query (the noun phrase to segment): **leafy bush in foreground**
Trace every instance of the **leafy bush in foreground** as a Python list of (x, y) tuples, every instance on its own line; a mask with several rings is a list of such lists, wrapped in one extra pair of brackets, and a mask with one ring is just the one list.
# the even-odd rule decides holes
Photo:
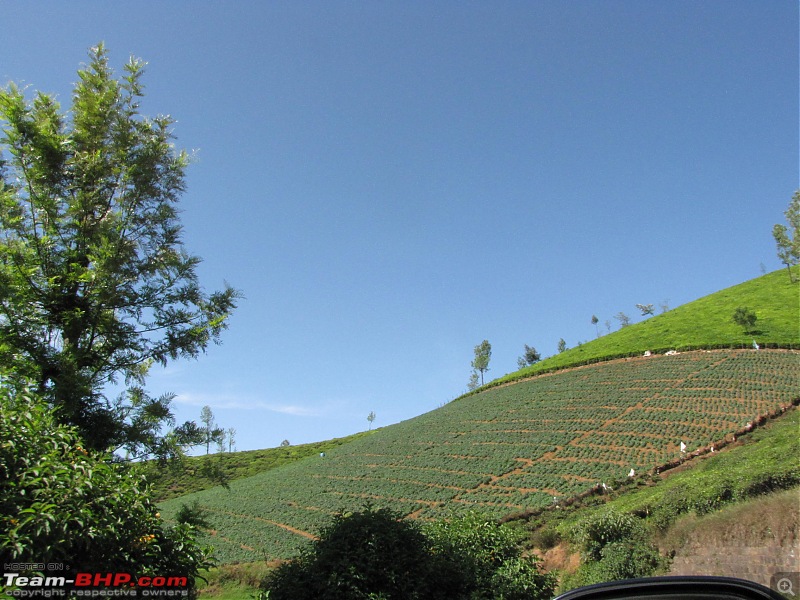
[(540, 572), (535, 558), (521, 556), (521, 545), (523, 535), (506, 525), (500, 525), (475, 512), (469, 512), (462, 516), (448, 520), (435, 522), (427, 527), (426, 531), (438, 552), (456, 565), (458, 571), (466, 576), (470, 599), (485, 599), (500, 598), (506, 600), (526, 600), (534, 598), (550, 598), (553, 594), (556, 579), (551, 575)]
[(507, 526), (498, 525), (474, 514), (424, 528), (388, 509), (367, 509), (346, 516), (338, 515), (317, 541), (295, 560), (284, 564), (266, 578), (262, 584), (263, 595), (271, 600), (288, 600), (314, 598), (329, 600), (376, 599), (401, 599), (431, 600), (439, 598), (473, 600), (497, 598), (506, 600), (548, 598), (554, 594), (554, 577), (539, 572), (533, 560), (521, 557), (517, 537)]
[(397, 514), (387, 509), (372, 510), (368, 508), (362, 512), (336, 516), (332, 524), (323, 530), (318, 541), (303, 551), (296, 560), (284, 564), (266, 578), (261, 587), (269, 591), (269, 600), (283, 600), (317, 598), (346, 600), (364, 598), (452, 598), (450, 586), (459, 584), (453, 573), (443, 572), (439, 567), (443, 566), (433, 553), (431, 544), (415, 523), (405, 521)]
[(632, 515), (618, 512), (614, 510), (606, 510), (580, 524), (573, 533), (582, 550), (582, 559), (583, 563), (576, 574), (577, 581), (570, 582), (576, 586), (653, 575), (663, 563), (657, 548), (652, 543), (648, 532), (641, 520)]
[(87, 451), (73, 428), (57, 424), (50, 409), (31, 395), (13, 397), (6, 389), (0, 388), (0, 536), (0, 555), (8, 562), (69, 564), (71, 571), (125, 572), (135, 575), (186, 577), (191, 589), (200, 569), (210, 566), (210, 550), (197, 544), (194, 529), (188, 525), (165, 527), (143, 479), (128, 467), (112, 462), (109, 456)]

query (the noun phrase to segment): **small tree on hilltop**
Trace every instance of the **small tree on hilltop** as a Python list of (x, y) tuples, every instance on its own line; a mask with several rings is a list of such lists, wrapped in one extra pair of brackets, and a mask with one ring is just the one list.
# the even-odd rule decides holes
[(777, 254), (782, 263), (786, 265), (791, 282), (796, 282), (791, 267), (800, 263), (800, 189), (793, 196), (785, 215), (791, 229), (791, 236), (786, 226), (781, 224), (774, 225), (773, 230), (773, 236), (777, 245)]
[(624, 313), (620, 311), (614, 318), (618, 320), (620, 323), (620, 328), (624, 328), (630, 325), (630, 317), (628, 316)]
[(524, 347), (524, 351), (523, 355), (518, 358), (518, 365), (520, 369), (521, 369), (534, 364), (541, 360), (541, 355), (535, 348), (531, 347), (526, 344)]
[(591, 319), (591, 323), (595, 326), (596, 330), (596, 337), (598, 338), (600, 337), (598, 325), (599, 321), (598, 317), (594, 314)]
[(484, 340), (474, 348), (475, 357), (471, 364), (472, 367), (480, 373), (482, 386), (484, 383), (484, 373), (489, 370), (489, 364), (491, 356), (491, 344), (486, 340)]
[(653, 304), (635, 304), (636, 308), (641, 312), (642, 316), (654, 315), (655, 310)]
[(753, 311), (746, 307), (737, 307), (733, 315), (733, 321), (738, 325), (742, 326), (746, 334), (752, 331), (757, 320), (757, 315)]
[(567, 347), (566, 341), (562, 338), (560, 338), (557, 347), (558, 354), (563, 352), (566, 351)]
[(369, 426), (370, 431), (372, 426), (372, 425), (375, 419), (376, 419), (376, 415), (374, 411), (372, 411), (368, 414), (367, 419), (370, 425)]

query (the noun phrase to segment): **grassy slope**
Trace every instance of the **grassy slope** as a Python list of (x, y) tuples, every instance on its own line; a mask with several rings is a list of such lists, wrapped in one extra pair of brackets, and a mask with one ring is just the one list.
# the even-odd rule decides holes
[[(791, 283), (786, 270), (779, 270), (696, 300), (664, 313), (548, 358), (535, 365), (507, 375), (487, 384), (491, 386), (510, 382), (540, 373), (622, 356), (639, 355), (648, 350), (656, 352), (694, 348), (751, 347), (754, 339), (762, 346), (790, 348), (799, 348), (800, 341), (800, 285)], [(733, 311), (740, 306), (746, 306), (755, 311), (758, 318), (754, 332), (745, 334), (741, 327), (732, 322)]]
[(183, 462), (171, 468), (159, 468), (153, 462), (141, 466), (153, 490), (156, 501), (163, 501), (213, 487), (218, 484), (203, 474), (204, 468), (208, 465), (219, 468), (227, 479), (231, 481), (271, 470), (330, 450), (374, 433), (376, 431), (371, 431), (314, 443), (258, 450), (189, 457)]

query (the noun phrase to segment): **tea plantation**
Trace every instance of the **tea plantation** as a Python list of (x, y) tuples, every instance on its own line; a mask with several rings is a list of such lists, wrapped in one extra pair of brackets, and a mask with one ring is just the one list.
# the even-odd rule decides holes
[[(216, 487), (163, 502), (161, 511), (169, 520), (182, 505), (196, 503), (205, 510), (210, 526), (207, 536), (222, 563), (292, 557), (336, 514), (361, 509), (365, 504), (389, 508), (415, 519), (434, 519), (464, 510), (476, 510), (496, 518), (558, 503), (599, 486), (615, 487), (617, 483), (659, 469), (695, 452), (710, 452), (748, 430), (761, 416), (779, 414), (800, 399), (800, 289), (781, 270), (718, 292), (555, 356), (485, 386), (434, 411), (341, 444), (307, 458), (231, 482), (229, 489)], [(738, 305), (754, 310), (758, 319), (752, 331), (745, 332), (731, 318)]]
[(209, 536), (222, 563), (293, 556), (336, 512), (358, 509), (367, 503), (394, 508), (414, 518), (432, 518), (471, 508), (497, 516), (542, 506), (602, 484), (626, 478), (632, 469), (637, 474), (681, 457), (681, 443), (688, 452), (720, 443), (759, 416), (775, 412), (799, 399), (800, 352), (791, 350), (748, 350), (699, 351), (619, 360), (544, 375), (512, 385), (490, 389), (331, 450), (324, 458), (318, 456), (231, 483), (229, 490), (215, 488), (163, 503), (166, 518), (184, 503), (196, 500), (207, 510), (212, 527)]

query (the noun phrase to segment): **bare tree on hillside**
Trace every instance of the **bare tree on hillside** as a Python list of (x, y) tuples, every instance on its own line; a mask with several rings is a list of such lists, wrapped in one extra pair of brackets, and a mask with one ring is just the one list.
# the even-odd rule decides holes
[(479, 381), (479, 375), (474, 369), (471, 373), (467, 386), (469, 391), (473, 391), (478, 388), (480, 384)]
[(641, 312), (642, 316), (654, 315), (655, 310), (653, 304), (635, 304), (636, 308)]
[(206, 405), (201, 409), (201, 421), (204, 425), (202, 429), (203, 435), (203, 442), (206, 446), (206, 453), (210, 454), (210, 446), (213, 442), (219, 444), (224, 443), (224, 429), (217, 427), (213, 413), (211, 410), (210, 406)]

